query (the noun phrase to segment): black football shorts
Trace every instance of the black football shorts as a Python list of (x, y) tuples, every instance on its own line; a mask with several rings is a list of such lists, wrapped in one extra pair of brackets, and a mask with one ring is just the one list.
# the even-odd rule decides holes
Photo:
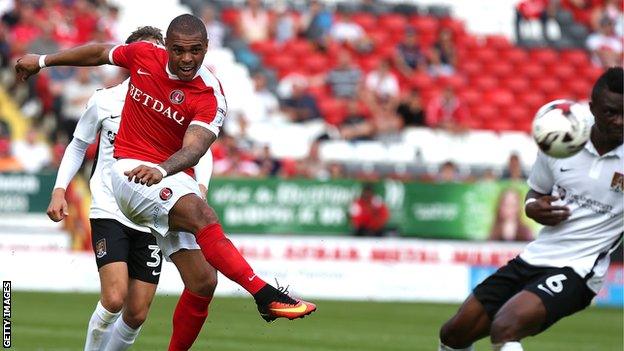
[(491, 320), (505, 303), (518, 292), (525, 290), (535, 293), (542, 300), (547, 312), (546, 320), (540, 331), (543, 331), (562, 318), (584, 309), (591, 303), (595, 293), (588, 288), (585, 280), (581, 277), (570, 267), (561, 268), (533, 266), (524, 261), (520, 257), (516, 257), (503, 266), (473, 289), (474, 296), (484, 307)]
[(109, 263), (116, 262), (127, 262), (129, 277), (135, 279), (154, 284), (158, 284), (161, 270), (162, 260), (162, 255), (154, 237), (151, 233), (145, 233), (125, 226), (113, 219), (90, 219), (92, 234), (92, 244), (98, 269)]

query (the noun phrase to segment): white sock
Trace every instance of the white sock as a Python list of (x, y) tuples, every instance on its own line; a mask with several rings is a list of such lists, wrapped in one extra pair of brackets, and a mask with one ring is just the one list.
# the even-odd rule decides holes
[(121, 313), (121, 312), (114, 313), (107, 311), (99, 300), (89, 322), (88, 327), (84, 350), (87, 351), (102, 351), (104, 348), (112, 330), (113, 323), (117, 320)]
[(124, 322), (123, 318), (118, 318), (114, 325), (113, 331), (110, 339), (104, 351), (122, 351), (126, 350), (133, 344), (141, 329), (141, 327), (134, 329), (129, 326)]
[(457, 349), (444, 345), (440, 340), (438, 351), (474, 351), (474, 346), (472, 345), (466, 348)]
[(505, 342), (507, 343), (496, 344), (492, 344), (492, 347), (494, 351), (523, 351), (523, 349), (520, 342)]

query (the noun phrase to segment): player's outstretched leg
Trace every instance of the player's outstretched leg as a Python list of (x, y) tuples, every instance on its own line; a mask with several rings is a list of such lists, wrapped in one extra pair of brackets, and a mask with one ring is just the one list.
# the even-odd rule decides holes
[(292, 298), (282, 291), (268, 284), (255, 274), (251, 267), (232, 243), (225, 235), (214, 210), (196, 195), (190, 194), (182, 197), (178, 200), (169, 213), (169, 226), (171, 230), (179, 230), (188, 231), (194, 234), (203, 254), (208, 262), (219, 271), (253, 295), (262, 318), (269, 322), (279, 318), (293, 319), (305, 317), (316, 310), (316, 306), (309, 302)]
[(168, 351), (185, 351), (191, 348), (199, 333), (208, 315), (209, 305), (213, 296), (217, 283), (217, 274), (215, 269), (208, 264), (200, 250), (188, 250), (184, 249), (174, 253), (169, 256), (178, 269), (185, 286), (185, 287), (176, 306), (173, 316), (173, 331), (169, 346)]
[(459, 309), (456, 315), (446, 322), (440, 330), (440, 344), (439, 351), (452, 351), (459, 350), (470, 351), (474, 350), (473, 343), (482, 338), (487, 336), (490, 328), (490, 320), (482, 304), (471, 294)]
[(539, 296), (532, 292), (524, 290), (514, 296), (502, 306), (495, 316), (491, 326), (490, 337), (495, 350), (522, 350), (519, 341), (525, 337), (538, 334), (544, 326), (546, 320), (547, 312), (545, 307)]

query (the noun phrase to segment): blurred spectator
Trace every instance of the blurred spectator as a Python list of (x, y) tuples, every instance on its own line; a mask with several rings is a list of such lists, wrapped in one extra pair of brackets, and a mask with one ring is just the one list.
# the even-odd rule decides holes
[(9, 45), (8, 31), (7, 27), (4, 23), (0, 22), (0, 68), (7, 68), (9, 65), (10, 57), (11, 53), (11, 49)]
[(494, 182), (498, 180), (498, 177), (493, 168), (488, 168), (484, 170), (479, 180), (483, 182)]
[(527, 177), (522, 167), (518, 154), (514, 153), (510, 155), (508, 162), (507, 167), (503, 172), (502, 177), (503, 179), (514, 180), (524, 181)]
[(432, 180), (439, 183), (459, 182), (463, 181), (463, 178), (460, 174), (459, 170), (457, 166), (454, 162), (450, 161), (445, 161), (439, 168), (437, 174), (433, 176)]
[(76, 76), (66, 81), (62, 88), (63, 108), (63, 115), (62, 126), (67, 135), (73, 135), (75, 127), (89, 99), (95, 90), (101, 87), (92, 81), (91, 74), (91, 68), (78, 68), (76, 72)]
[(283, 101), (282, 106), (283, 111), (292, 122), (303, 122), (321, 118), (321, 114), (317, 105), (316, 98), (306, 91), (307, 85), (302, 81), (297, 81), (293, 86), (291, 96)]
[(201, 18), (205, 24), (209, 41), (209, 49), (220, 48), (223, 46), (223, 43), (226, 32), (225, 28), (222, 23), (218, 20), (216, 16), (215, 10), (212, 6), (206, 5), (201, 11)]
[(223, 175), (235, 177), (255, 177), (260, 175), (260, 167), (254, 162), (245, 156), (240, 148), (234, 146), (229, 148), (227, 157), (215, 161), (213, 169), (215, 175)]
[(259, 167), (259, 175), (266, 177), (273, 177), (279, 175), (281, 169), (281, 165), (279, 161), (275, 159), (271, 156), (269, 145), (265, 145), (262, 149), (261, 153), (256, 161)]
[(533, 235), (532, 231), (526, 224), (522, 223), (521, 214), (523, 201), (519, 192), (510, 188), (505, 190), (500, 194), (496, 210), (496, 217), (489, 235), (489, 240), (504, 241), (528, 241), (533, 240)]
[(328, 73), (326, 80), (330, 88), (333, 95), (338, 98), (353, 98), (358, 95), (361, 82), (362, 74), (359, 68), (353, 64), (351, 55), (348, 51), (344, 50), (339, 53), (337, 66)]
[(288, 13), (288, 9), (285, 3), (278, 3), (275, 9), (277, 16), (276, 20), (272, 22), (274, 26), (272, 30), (273, 31), (275, 40), (279, 43), (283, 43), (296, 37), (297, 32), (296, 25), (295, 21), (292, 15)]
[(588, 28), (592, 28), (591, 21), (592, 9), (595, 7), (597, 2), (603, 0), (561, 0), (561, 7), (571, 12), (575, 21), (586, 26)]
[(456, 59), (457, 58), (455, 45), (452, 36), (452, 32), (448, 29), (443, 29), (440, 33), (437, 41), (431, 51), (430, 56), (430, 60), (428, 70), (431, 75), (436, 76), (452, 75), (455, 71)]
[(86, 0), (73, 0), (74, 21), (73, 25), (75, 26), (75, 44), (84, 44), (92, 40), (93, 36), (97, 29), (98, 23), (98, 13), (94, 4)]
[(362, 53), (370, 52), (372, 49), (372, 42), (367, 36), (363, 28), (352, 20), (352, 14), (348, 13), (344, 13), (336, 20), (331, 28), (330, 35), (332, 39), (339, 43), (344, 44), (356, 51)]
[(432, 128), (440, 128), (449, 132), (456, 133), (465, 131), (466, 129), (464, 122), (467, 118), (467, 112), (463, 103), (456, 97), (452, 88), (450, 87), (446, 87), (440, 96), (431, 100), (428, 105), (426, 111), (426, 124)]
[(242, 28), (239, 26), (232, 27), (225, 39), (224, 45), (232, 50), (237, 61), (241, 63), (247, 67), (250, 71), (254, 71), (260, 68), (261, 63), (259, 57), (254, 53), (251, 50), (248, 43), (242, 34)]
[(597, 32), (600, 28), (600, 23), (603, 18), (609, 18), (613, 22), (615, 27), (615, 31), (618, 36), (622, 36), (624, 34), (623, 32), (624, 20), (622, 10), (623, 7), (622, 0), (604, 0), (601, 4), (593, 7), (591, 15), (591, 19), (592, 29)]
[(0, 173), (7, 172), (17, 172), (22, 171), (23, 167), (17, 158), (12, 155), (11, 150), (11, 143), (10, 139), (6, 138), (0, 138)]
[(268, 88), (266, 75), (261, 72), (256, 72), (252, 77), (254, 88), (252, 99), (248, 102), (254, 112), (246, 117), (249, 122), (266, 122), (270, 120), (271, 116), (278, 112), (279, 107), (279, 103), (276, 97)]
[(1, 119), (1, 115), (0, 117), (0, 139), (5, 138), (10, 138), (11, 136), (11, 132), (9, 124), (5, 120)]
[(28, 173), (36, 173), (49, 165), (51, 161), (51, 155), (49, 147), (45, 142), (41, 141), (37, 132), (35, 129), (31, 129), (26, 133), (25, 140), (18, 140), (13, 142), (13, 154), (22, 165), (24, 170)]
[(358, 100), (352, 99), (347, 101), (346, 108), (346, 117), (338, 127), (339, 135), (342, 139), (355, 141), (364, 140), (369, 140), (373, 135), (374, 131), (374, 127), (362, 113)]
[(535, 33), (532, 33), (532, 23), (539, 21), (542, 23), (542, 27), (544, 29), (544, 24), (541, 19), (542, 19), (549, 1), (547, 0), (520, 0), (516, 6), (516, 19), (515, 23), (516, 41), (519, 45), (523, 45), (528, 41), (535, 39)]
[(400, 102), (397, 108), (397, 114), (402, 118), (403, 127), (419, 127), (425, 125), (425, 115), (422, 102), (420, 95), (416, 89), (412, 89), (408, 94), (406, 94)]
[[(59, 168), (66, 148), (69, 142), (67, 135), (61, 131), (56, 134), (54, 143), (51, 148), (52, 159), (50, 164), (51, 168), (55, 169)], [(87, 151), (87, 158), (92, 160), (92, 157), (89, 157), (89, 153)]]
[(98, 28), (103, 31), (112, 42), (117, 43), (123, 42), (124, 40), (119, 24), (119, 7), (112, 5), (106, 5), (105, 8), (105, 14), (99, 20), (98, 24)]
[(372, 93), (375, 98), (379, 100), (394, 99), (399, 95), (399, 85), (397, 77), (390, 71), (390, 62), (387, 60), (381, 60), (376, 70), (374, 70), (368, 73), (365, 80), (365, 86), (368, 92)]
[(41, 23), (41, 34), (34, 40), (30, 44), (28, 48), (28, 52), (43, 54), (47, 54), (55, 52), (59, 50), (59, 47), (55, 40), (53, 36), (54, 27), (52, 23), (48, 22)]
[(310, 146), (308, 154), (304, 159), (300, 160), (297, 164), (297, 172), (299, 176), (310, 179), (324, 180), (328, 179), (329, 175), (328, 169), (324, 163), (320, 158), (319, 151), (321, 140), (315, 140)]
[(375, 134), (375, 139), (386, 142), (396, 142), (402, 139), (401, 138), (400, 132), (403, 126), (402, 120), (396, 112), (396, 104), (391, 100), (382, 100), (378, 103), (369, 101), (369, 108), (372, 114), (372, 122), (374, 126)]
[(407, 29), (404, 39), (397, 45), (396, 51), (394, 57), (395, 64), (397, 68), (404, 76), (408, 77), (418, 70), (425, 71), (427, 62), (426, 57), (418, 41), (417, 33), (412, 29)]
[(607, 68), (608, 67), (617, 66), (622, 64), (623, 47), (622, 42), (622, 37), (619, 37), (615, 32), (615, 23), (608, 17), (603, 17), (600, 22), (600, 27), (598, 32), (591, 34), (587, 39), (586, 45), (592, 56), (592, 60), (595, 65)]
[(372, 184), (367, 183), (363, 185), (362, 191), (360, 196), (352, 202), (349, 211), (351, 219), (351, 223), (353, 230), (353, 235), (360, 237), (379, 237), (384, 235), (387, 223), (390, 217), (390, 213), (380, 196), (376, 195)]
[(325, 40), (332, 26), (333, 20), (332, 13), (326, 9), (321, 1), (315, 0), (311, 0), (308, 7), (308, 11), (303, 14), (301, 18), (301, 24), (304, 36), (310, 40), (322, 46), (325, 46)]
[(247, 0), (247, 6), (240, 12), (239, 25), (243, 39), (248, 43), (267, 40), (269, 37), (269, 13), (263, 8), (260, 0)]

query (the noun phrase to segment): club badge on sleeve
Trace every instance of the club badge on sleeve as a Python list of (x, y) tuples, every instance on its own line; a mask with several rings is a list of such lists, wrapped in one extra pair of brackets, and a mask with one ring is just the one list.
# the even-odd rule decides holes
[(624, 191), (624, 174), (618, 172), (614, 172), (613, 178), (612, 178), (610, 187), (613, 191), (621, 193)]

